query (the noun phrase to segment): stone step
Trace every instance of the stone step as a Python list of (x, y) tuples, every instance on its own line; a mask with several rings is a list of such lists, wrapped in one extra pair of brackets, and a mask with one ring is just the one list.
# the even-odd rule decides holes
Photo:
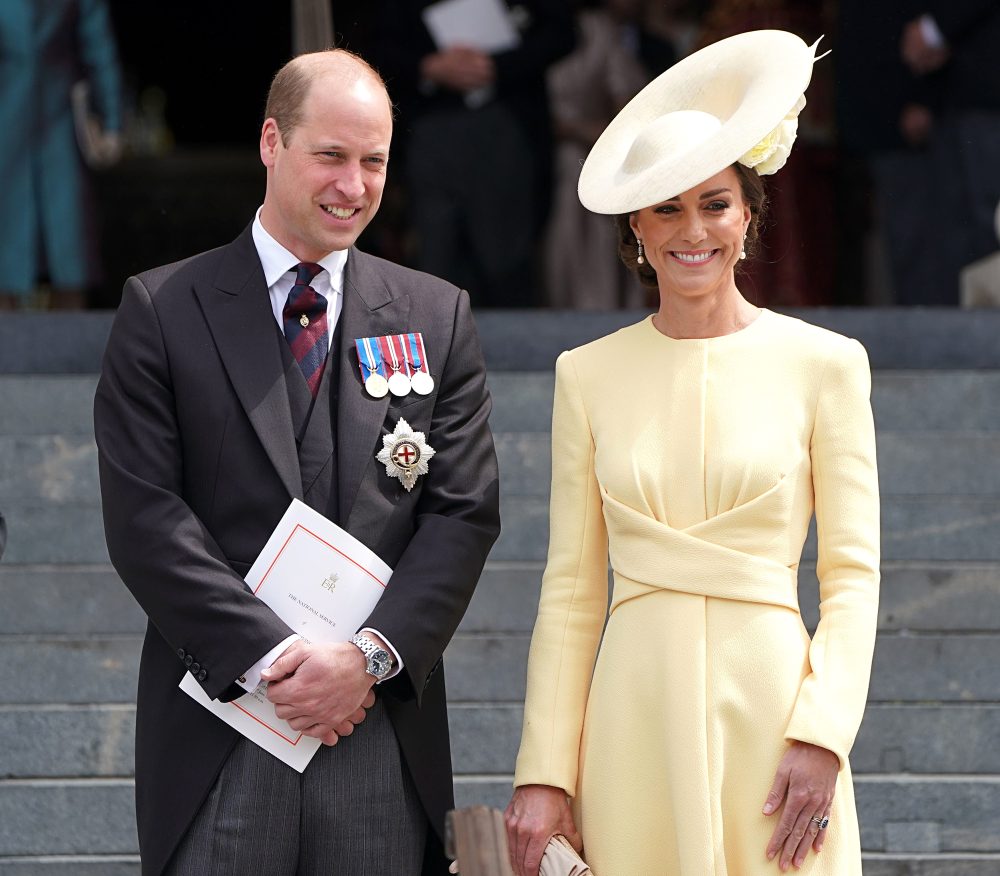
[(857, 776), (855, 782), (862, 846), (865, 850), (896, 853), (981, 852), (1000, 852), (1000, 834), (995, 825), (996, 812), (1000, 812), (1000, 776), (985, 776), (969, 779), (949, 775), (919, 776), (895, 774)]
[[(919, 855), (867, 853), (862, 856), (864, 876), (995, 876), (1000, 870), (1000, 854), (948, 855)], [(138, 855), (109, 856), (81, 856), (48, 856), (8, 858), (0, 857), (0, 876), (141, 876)]]
[[(1000, 495), (1000, 467), (994, 463), (1000, 456), (1000, 432), (891, 432), (878, 433), (879, 486), (883, 496), (904, 495), (947, 495), (992, 496)], [(548, 496), (551, 478), (550, 434), (541, 432), (497, 433), (496, 440), (502, 489), (505, 496)]]
[(1000, 854), (969, 854), (963, 855), (931, 854), (927, 855), (909, 854), (871, 853), (863, 855), (863, 876), (996, 876), (1000, 871)]
[[(917, 634), (885, 634), (877, 640), (869, 698), (869, 702), (988, 702), (1000, 700), (1000, 674), (994, 670), (1000, 663), (1000, 634), (964, 634), (955, 635)], [(449, 693), (454, 702), (517, 702), (523, 700), (529, 636), (525, 634), (491, 635), (458, 634), (447, 649)]]
[(131, 704), (119, 705), (43, 706), (0, 706), (0, 737), (6, 741), (0, 749), (0, 778), (83, 778), (90, 777), (109, 778), (132, 777), (134, 769), (135, 706)]
[[(992, 309), (911, 308), (800, 308), (781, 311), (860, 340), (867, 348), (874, 368), (932, 368), (947, 369), (1000, 367), (1000, 354), (996, 342), (1000, 314)], [(578, 346), (648, 317), (648, 310), (594, 312), (573, 310), (476, 310), (476, 322), (489, 370), (550, 370), (561, 350)], [(13, 313), (0, 315), (0, 373), (17, 374), (89, 373), (97, 371), (114, 314), (110, 311), (82, 313)], [(34, 339), (44, 337), (48, 343), (40, 345)]]
[(30, 634), (39, 635), (86, 636), (97, 634), (142, 634), (146, 625), (145, 615), (110, 565), (86, 565), (10, 566), (5, 564), (0, 567), (0, 603), (7, 608), (0, 615), (0, 636)]
[(134, 783), (126, 779), (54, 779), (50, 780), (0, 780), (0, 823), (5, 827), (0, 833), (0, 861), (5, 856), (97, 854), (101, 855), (136, 854), (138, 846), (134, 814)]
[(98, 855), (42, 855), (22, 857), (0, 857), (0, 876), (140, 876), (141, 869), (138, 855), (118, 855), (114, 856)]
[[(783, 313), (857, 339), (864, 343), (874, 368), (944, 368), (1000, 368), (1000, 348), (995, 341), (1000, 331), (1000, 312), (995, 309), (962, 310), (957, 308), (839, 308), (781, 308)], [(476, 319), (488, 367), (493, 370), (506, 369), (519, 371), (550, 369), (561, 351), (575, 347), (646, 318), (650, 310), (613, 311), (603, 312), (541, 310), (476, 311)]]
[[(133, 636), (74, 638), (7, 637), (0, 638), (0, 664), (6, 667), (8, 680), (0, 694), (0, 704), (52, 704), (127, 703), (134, 702), (141, 639)], [(869, 699), (873, 702), (987, 702), (1000, 700), (1000, 674), (994, 670), (1000, 663), (1000, 634), (900, 634), (882, 634), (877, 641)], [(446, 650), (450, 696), (454, 702), (516, 702), (523, 699), (529, 634), (471, 634), (459, 633)]]
[(995, 743), (1000, 737), (1000, 703), (974, 704), (950, 703), (945, 705), (870, 703), (851, 754), (852, 769), (857, 773), (913, 773), (962, 774), (967, 773), (1000, 774), (1000, 748)]
[[(886, 496), (882, 502), (882, 556), (884, 560), (927, 561), (1000, 561), (1000, 540), (995, 537), (1000, 518), (1000, 497), (910, 496)], [(93, 504), (64, 504), (13, 502), (5, 504), (4, 511), (8, 526), (8, 545), (3, 562), (22, 565), (53, 564), (108, 564), (100, 507)], [(541, 496), (504, 496), (501, 501), (502, 532), (490, 556), (493, 561), (543, 561), (546, 555), (548, 532), (548, 499)], [(805, 560), (815, 559), (815, 540), (810, 535), (803, 554)]]
[[(850, 758), (854, 773), (1000, 774), (1000, 752), (994, 742), (1000, 735), (1000, 705), (990, 704), (906, 705), (870, 704)], [(456, 772), (464, 774), (508, 773), (512, 770), (520, 740), (523, 710), (519, 703), (478, 704), (452, 704), (449, 709), (453, 757)]]
[[(143, 613), (110, 566), (12, 566), (0, 565), (0, 603), (6, 610), (0, 613), (0, 635), (34, 635), (87, 636), (97, 634), (141, 634), (147, 624)], [(884, 632), (903, 630), (933, 632), (984, 631), (1000, 629), (1000, 564), (887, 562), (882, 565), (879, 629)], [(488, 564), (459, 630), (466, 633), (530, 632), (534, 623), (544, 563), (496, 562)], [(813, 564), (805, 564), (800, 571), (799, 600), (806, 627), (814, 630), (818, 617), (818, 587)], [(72, 610), (52, 610), (68, 598), (72, 597)]]
[(26, 637), (0, 637), (0, 665), (6, 665), (10, 672), (1, 692), (2, 704), (63, 704), (134, 703), (136, 695), (141, 638), (134, 636), (104, 637), (93, 636), (83, 640), (72, 638), (49, 639)]
[(0, 436), (0, 494), (5, 504), (12, 502), (43, 502), (57, 504), (98, 504), (100, 497), (96, 443), (91, 435), (56, 434), (25, 436)]
[[(878, 438), (880, 485), (883, 496), (906, 495), (942, 495), (995, 496), (1000, 494), (1000, 467), (993, 463), (1000, 455), (1000, 432), (880, 432)], [(0, 494), (6, 503), (98, 504), (99, 500), (97, 453), (92, 437), (84, 435), (39, 435), (35, 436), (0, 436)], [(549, 434), (539, 432), (499, 433), (495, 436), (504, 496), (548, 496), (551, 478)]]
[[(873, 376), (872, 402), (877, 429), (892, 431), (1000, 431), (1000, 371), (876, 371)], [(491, 424), (495, 432), (549, 432), (551, 427), (551, 409), (554, 381), (553, 372), (492, 372), (488, 379), (494, 402)]]
[[(878, 626), (880, 633), (897, 632), (985, 632), (1000, 629), (1000, 564), (985, 564), (954, 561), (950, 563), (926, 561), (919, 562), (885, 561), (881, 567), (881, 578)], [(804, 622), (809, 630), (814, 630), (819, 618), (819, 587), (814, 563), (807, 563), (801, 567), (799, 578), (799, 599)]]
[[(996, 814), (1000, 809), (1000, 776), (973, 778), (942, 776), (913, 777), (904, 775), (870, 776), (857, 775), (855, 779), (855, 791), (861, 828), (862, 848), (869, 852), (890, 852), (898, 855), (967, 852), (995, 855), (1000, 849), (1000, 834), (995, 825)], [(480, 775), (456, 777), (456, 804), (460, 807), (482, 804), (504, 808), (511, 796), (511, 776)]]
[[(855, 773), (1000, 774), (1000, 751), (993, 741), (1000, 737), (1000, 704), (901, 705), (890, 703), (870, 704), (850, 758)], [(131, 705), (33, 706), (0, 706), (0, 738), (7, 740), (0, 750), (0, 778), (129, 777), (133, 772), (135, 707)], [(450, 706), (451, 739), (455, 771), (464, 774), (508, 773), (512, 770), (519, 744), (523, 711), (520, 703), (455, 703)]]
[(102, 514), (95, 497), (91, 497), (85, 504), (21, 503), (4, 501), (3, 511), (7, 527), (7, 546), (3, 556), (3, 564), (34, 565), (46, 564), (107, 565), (110, 561), (106, 547)]
[[(918, 855), (924, 858), (941, 853), (979, 853), (973, 862), (1000, 851), (1000, 834), (993, 825), (1000, 807), (1000, 777), (912, 776), (899, 775), (873, 776), (857, 775), (854, 782), (864, 851), (902, 856)], [(71, 779), (63, 780), (0, 780), (0, 817), (5, 828), (0, 834), (0, 862), (9, 857), (97, 854), (106, 856), (135, 854), (137, 847), (133, 810), (133, 783), (126, 779)], [(511, 797), (511, 776), (505, 775), (456, 776), (456, 806), (491, 805), (503, 809)]]
[(997, 431), (1000, 427), (1000, 371), (978, 371), (944, 372), (939, 371), (877, 372), (873, 374), (872, 403), (877, 429), (895, 431), (953, 431), (976, 430)]
[[(875, 371), (872, 396), (877, 429), (889, 431), (1000, 431), (1000, 371)], [(97, 374), (63, 375), (0, 375), (0, 436), (44, 435), (92, 435), (92, 402), (97, 383)], [(513, 372), (491, 371), (488, 380), (494, 403), (491, 425), (496, 433), (550, 432), (554, 378), (552, 371)]]
[[(879, 632), (928, 632), (990, 631), (1000, 629), (1000, 564), (887, 561), (881, 565)], [(544, 563), (509, 563), (497, 561), (488, 564), (460, 628), (464, 633), (530, 632), (534, 624)], [(799, 602), (806, 627), (813, 631), (819, 619), (818, 600), (819, 587), (814, 563), (806, 563), (799, 569)]]
[[(947, 496), (935, 497), (920, 496), (912, 497), (888, 496), (882, 500), (882, 556), (883, 560), (972, 561), (1000, 561), (1000, 540), (995, 536), (1000, 522), (1000, 498), (962, 497)], [(501, 510), (503, 529), (491, 555), (494, 561), (543, 561), (546, 555), (548, 534), (548, 500), (542, 497), (508, 496), (502, 500)], [(806, 560), (815, 559), (815, 539), (811, 533), (802, 555)]]
[(0, 434), (7, 436), (30, 435), (93, 435), (93, 399), (98, 380), (97, 374), (64, 374), (17, 376), (0, 373), (0, 411), (4, 412), (0, 420)]

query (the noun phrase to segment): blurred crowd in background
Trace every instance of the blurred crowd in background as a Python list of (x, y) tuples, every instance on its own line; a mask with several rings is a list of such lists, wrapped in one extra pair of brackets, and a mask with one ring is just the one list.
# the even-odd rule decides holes
[(620, 266), (612, 219), (587, 213), (575, 198), (580, 164), (606, 123), (651, 79), (695, 49), (735, 33), (762, 28), (787, 29), (833, 53), (817, 62), (795, 149), (782, 173), (766, 179), (771, 208), (758, 256), (741, 281), (748, 298), (763, 306), (891, 305), (968, 306), (1000, 303), (1000, 262), (997, 224), (1000, 181), (1000, 4), (995, 0), (515, 0), (506, 3), (519, 38), (515, 47), (494, 53), (436, 46), (424, 23), (422, 0), (307, 0), (150, 4), (118, 0), (5, 0), (0, 6), (0, 180), (0, 309), (113, 308), (126, 275), (229, 241), (249, 222), (264, 190), (256, 146), (269, 77), (290, 55), (331, 31), (334, 43), (362, 54), (382, 72), (398, 112), (383, 208), (359, 243), (370, 252), (437, 274), (468, 289), (476, 306), (608, 309), (649, 305), (649, 294)]

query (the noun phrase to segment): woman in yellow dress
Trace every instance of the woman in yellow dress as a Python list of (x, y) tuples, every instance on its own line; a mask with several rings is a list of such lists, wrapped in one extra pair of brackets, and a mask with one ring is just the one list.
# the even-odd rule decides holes
[[(563, 833), (600, 876), (752, 876), (796, 868), (813, 876), (861, 876), (860, 843), (848, 757), (865, 705), (876, 625), (878, 580), (879, 508), (868, 360), (863, 347), (854, 340), (751, 305), (740, 292), (733, 271), (755, 239), (764, 199), (760, 174), (778, 170), (789, 152), (815, 52), (788, 32), (762, 31), (736, 36), (703, 49), (658, 77), (618, 115), (589, 154), (578, 185), (582, 202), (592, 211), (618, 215), (622, 256), (661, 296), (653, 317), (558, 357), (554, 408), (550, 546), (529, 660), (523, 735), (507, 819), (512, 861), (518, 876), (535, 876), (548, 838)], [(796, 574), (813, 511), (817, 520), (820, 621), (811, 640), (799, 615)], [(615, 584), (609, 605), (606, 574), (609, 558)]]

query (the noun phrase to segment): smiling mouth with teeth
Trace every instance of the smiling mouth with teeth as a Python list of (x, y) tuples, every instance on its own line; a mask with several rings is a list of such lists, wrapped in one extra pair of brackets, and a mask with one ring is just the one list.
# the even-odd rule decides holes
[(713, 257), (719, 251), (715, 249), (696, 253), (691, 253), (676, 251), (672, 251), (671, 254), (674, 258), (685, 263), (692, 264), (696, 264), (704, 262)]
[(329, 214), (337, 218), (344, 219), (349, 219), (358, 212), (358, 208), (347, 208), (335, 207), (327, 205), (321, 205), (324, 210)]

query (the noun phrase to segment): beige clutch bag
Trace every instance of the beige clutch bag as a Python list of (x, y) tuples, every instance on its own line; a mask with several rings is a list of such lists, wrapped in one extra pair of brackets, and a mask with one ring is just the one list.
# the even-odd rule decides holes
[(573, 848), (567, 839), (561, 835), (556, 835), (549, 841), (544, 852), (539, 871), (540, 876), (594, 876), (593, 871)]

